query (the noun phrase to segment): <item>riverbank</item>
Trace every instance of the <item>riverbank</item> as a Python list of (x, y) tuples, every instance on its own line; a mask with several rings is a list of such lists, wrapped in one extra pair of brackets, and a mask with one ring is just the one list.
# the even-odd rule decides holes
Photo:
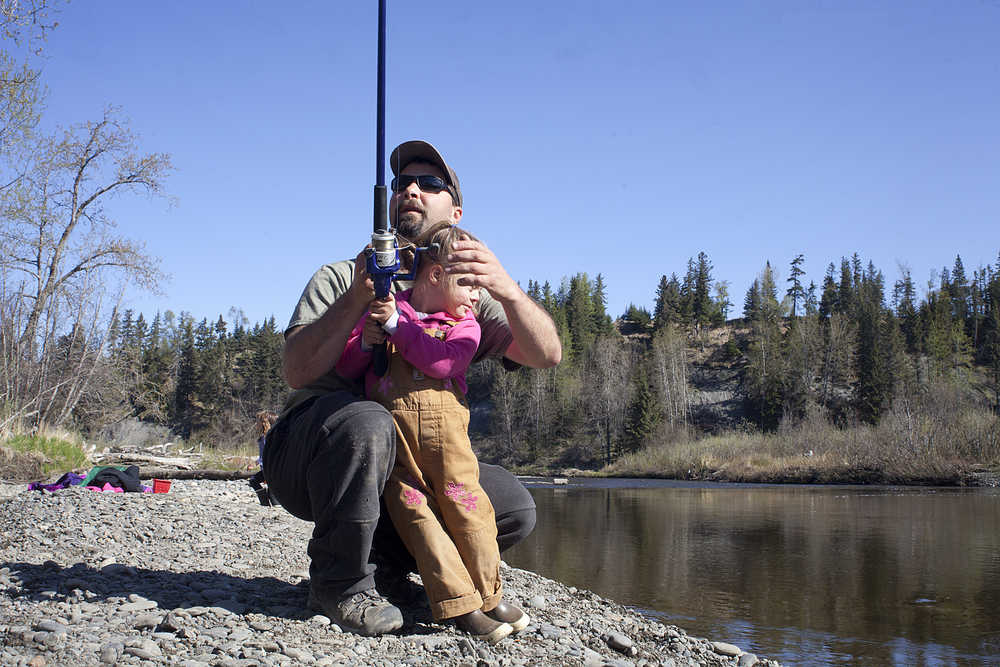
[(578, 477), (657, 479), (699, 482), (719, 482), (765, 484), (803, 484), (961, 487), (1000, 488), (1000, 470), (983, 467), (956, 468), (947, 472), (903, 474), (879, 469), (856, 469), (848, 467), (813, 466), (806, 460), (791, 461), (762, 471), (751, 467), (729, 467), (711, 468), (703, 466), (690, 466), (685, 470), (676, 470), (670, 473), (625, 465), (616, 465), (597, 471), (566, 468), (548, 470), (518, 469), (517, 474), (522, 477), (543, 477), (556, 479)]
[[(840, 428), (816, 413), (799, 423), (770, 432), (751, 429), (725, 431), (714, 435), (702, 435), (689, 428), (680, 428), (650, 440), (642, 450), (623, 454), (611, 464), (592, 473), (602, 476), (755, 483), (915, 485), (920, 486), (996, 486), (1000, 485), (1000, 417), (987, 411), (926, 411), (909, 413), (897, 406), (878, 425), (860, 424)], [(559, 466), (554, 472), (565, 476), (566, 468)]]
[(169, 494), (112, 494), (70, 489), (53, 493), (27, 492), (24, 485), (0, 485), (6, 498), (0, 500), (0, 664), (9, 665), (211, 665), (538, 665), (777, 665), (728, 645), (690, 636), (680, 628), (654, 622), (619, 604), (523, 570), (503, 566), (506, 594), (532, 615), (529, 629), (492, 647), (470, 639), (448, 626), (434, 623), (420, 606), (403, 608), (406, 624), (401, 634), (373, 639), (342, 632), (328, 618), (304, 612), (308, 586), (305, 547), (312, 526), (279, 509), (262, 507), (244, 482), (175, 480)]

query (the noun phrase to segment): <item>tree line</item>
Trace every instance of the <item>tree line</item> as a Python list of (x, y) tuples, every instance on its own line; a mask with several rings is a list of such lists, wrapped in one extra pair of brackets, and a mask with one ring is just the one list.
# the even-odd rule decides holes
[(981, 267), (968, 276), (960, 256), (940, 271), (937, 283), (928, 285), (926, 296), (920, 299), (909, 269), (903, 267), (887, 298), (884, 273), (855, 255), (828, 265), (821, 287), (803, 288), (800, 279), (801, 254), (793, 262), (783, 303), (778, 300), (779, 291), (768, 264), (747, 292), (743, 311), (750, 327), (744, 387), (749, 411), (758, 424), (773, 429), (784, 419), (800, 420), (810, 405), (820, 406), (835, 423), (863, 422), (875, 425), (897, 397), (911, 396), (944, 379), (973, 389), (978, 386), (984, 399), (990, 395), (996, 411), (1000, 377), (1000, 265)]
[[(728, 284), (714, 281), (711, 260), (704, 252), (689, 261), (683, 277), (663, 275), (656, 287), (652, 312), (634, 304), (613, 321), (607, 312), (604, 277), (578, 273), (556, 285), (528, 280), (526, 292), (551, 314), (563, 345), (564, 361), (556, 368), (508, 370), (494, 361), (469, 370), (474, 435), (488, 457), (512, 464), (595, 467), (693, 429), (729, 427), (772, 429), (795, 424), (816, 411), (837, 425), (875, 424), (895, 402), (931, 390), (942, 380), (964, 387), (971, 405), (997, 407), (1000, 368), (1000, 264), (976, 269), (969, 278), (959, 256), (921, 299), (906, 268), (888, 292), (882, 272), (856, 255), (828, 266), (821, 286), (802, 284), (804, 256), (794, 258), (782, 290), (768, 262), (745, 294), (742, 318), (729, 319)], [(126, 418), (167, 428), (178, 437), (216, 443), (248, 443), (253, 414), (262, 409), (279, 410), (289, 390), (281, 377), (282, 334), (273, 317), (251, 326), (235, 308), (224, 318), (195, 320), (190, 314), (115, 312), (101, 334), (92, 335), (93, 324), (80, 319), (28, 360), (4, 348), (6, 366), (29, 363), (45, 366), (44, 383), (31, 391), (32, 423), (53, 423), (93, 432)], [(697, 417), (707, 387), (695, 380), (700, 368), (711, 365), (731, 370), (740, 419), (725, 423)], [(19, 402), (9, 382), (5, 392), (5, 415)]]
[[(745, 294), (742, 318), (726, 320), (731, 306), (728, 282), (713, 280), (711, 259), (703, 252), (689, 260), (683, 277), (662, 275), (656, 290), (653, 312), (632, 303), (612, 327), (604, 311), (604, 284), (600, 275), (592, 282), (585, 273), (563, 281), (556, 290), (529, 280), (528, 292), (552, 314), (567, 352), (559, 368), (502, 373), (496, 364), (491, 373), (479, 376), (478, 395), (490, 401), (492, 420), (486, 432), (492, 443), (491, 454), (503, 460), (529, 465), (542, 458), (555, 465), (597, 465), (610, 463), (622, 454), (668, 442), (695, 424), (712, 431), (722, 428), (776, 429), (795, 426), (814, 413), (841, 427), (877, 423), (895, 405), (916, 406), (947, 384), (960, 399), (954, 411), (989, 408), (1000, 415), (1000, 262), (967, 273), (959, 256), (919, 298), (910, 270), (904, 267), (889, 291), (882, 271), (856, 254), (828, 266), (821, 285), (803, 283), (805, 256), (792, 259), (782, 288), (768, 262)], [(735, 419), (712, 413), (696, 419), (713, 392), (728, 391), (724, 381), (699, 378), (710, 367), (732, 370), (734, 397), (740, 408)]]

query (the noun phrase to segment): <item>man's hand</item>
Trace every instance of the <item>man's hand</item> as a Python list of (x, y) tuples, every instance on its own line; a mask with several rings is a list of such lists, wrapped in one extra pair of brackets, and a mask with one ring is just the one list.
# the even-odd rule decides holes
[(502, 303), (509, 302), (519, 297), (521, 291), (517, 284), (508, 274), (492, 251), (484, 244), (478, 241), (460, 240), (454, 243), (452, 253), (447, 257), (448, 264), (445, 269), (448, 274), (457, 275), (459, 284), (485, 288), (494, 299)]
[(558, 364), (561, 359), (561, 346), (554, 323), (545, 310), (524, 293), (503, 267), (496, 256), (481, 241), (461, 240), (454, 243), (452, 252), (448, 257), (447, 273), (458, 276), (459, 284), (484, 288), (504, 309), (513, 338), (512, 342), (505, 352), (505, 356), (520, 364), (536, 368), (547, 368)]
[(356, 256), (352, 282), (348, 290), (352, 300), (358, 300), (371, 301), (375, 296), (374, 285), (372, 279), (367, 272), (367, 251), (372, 247), (369, 245)]
[(396, 312), (396, 304), (393, 294), (389, 293), (387, 296), (381, 299), (374, 299), (369, 305), (369, 321), (374, 320), (379, 327), (387, 322), (394, 312)]
[(352, 329), (363, 314), (367, 305), (374, 297), (374, 286), (366, 271), (366, 256), (364, 250), (356, 257), (352, 282), (344, 294), (333, 302), (320, 319), (306, 325), (293, 328), (286, 332), (283, 362), (283, 375), (290, 386), (297, 389), (307, 386), (332, 369), (340, 358)]

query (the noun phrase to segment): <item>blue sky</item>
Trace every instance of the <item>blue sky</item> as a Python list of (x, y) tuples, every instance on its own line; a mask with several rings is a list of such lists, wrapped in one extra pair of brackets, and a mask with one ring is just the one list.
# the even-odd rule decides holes
[[(438, 146), (461, 177), (466, 204), (463, 225), (485, 240), (516, 279), (557, 282), (578, 272), (605, 276), (609, 314), (619, 315), (630, 301), (651, 309), (659, 276), (684, 271), (688, 258), (707, 252), (717, 280), (727, 280), (738, 316), (746, 288), (769, 259), (783, 286), (791, 259), (803, 252), (808, 278), (820, 283), (827, 264), (855, 252), (884, 271), (890, 287), (904, 262), (920, 287), (960, 253), (967, 271), (996, 261), (1000, 242), (1000, 2), (860, 2), (819, 0), (740, 2), (408, 3), (388, 0), (387, 145), (422, 137)], [(108, 206), (124, 234), (142, 241), (172, 277), (162, 298), (133, 293), (129, 305), (148, 315), (169, 309), (212, 319), (236, 306), (254, 323), (273, 314), (283, 328), (306, 281), (322, 263), (355, 255), (370, 235), (374, 175), (376, 2), (73, 2), (63, 8), (46, 48), (47, 126), (97, 119), (107, 103), (123, 107), (146, 152), (168, 152), (177, 166), (166, 187), (177, 203), (123, 197)]]

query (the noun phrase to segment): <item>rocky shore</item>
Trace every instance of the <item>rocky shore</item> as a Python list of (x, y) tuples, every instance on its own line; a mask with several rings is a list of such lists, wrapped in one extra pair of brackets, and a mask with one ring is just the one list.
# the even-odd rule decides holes
[(100, 493), (77, 488), (50, 493), (26, 491), (26, 485), (0, 485), (0, 665), (182, 665), (186, 667), (272, 665), (434, 665), (438, 667), (492, 665), (599, 665), (728, 666), (777, 665), (729, 645), (689, 636), (681, 629), (652, 621), (619, 604), (523, 570), (503, 566), (506, 596), (529, 611), (533, 623), (524, 631), (492, 647), (467, 637), (451, 626), (434, 623), (424, 607), (403, 607), (405, 625), (401, 634), (371, 639), (343, 632), (328, 618), (305, 611), (308, 586), (305, 545), (312, 527), (277, 508), (262, 507), (244, 481), (174, 481), (168, 494)]

